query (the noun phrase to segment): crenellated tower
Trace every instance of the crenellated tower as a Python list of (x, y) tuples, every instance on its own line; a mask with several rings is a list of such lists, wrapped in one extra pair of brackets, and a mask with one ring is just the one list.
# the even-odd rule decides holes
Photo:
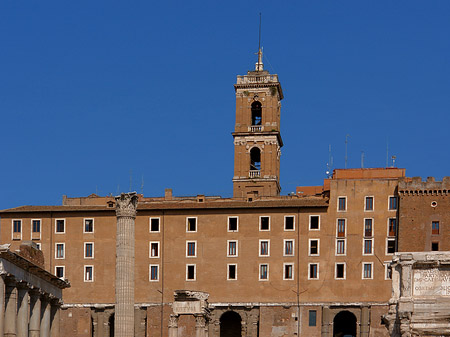
[(259, 48), (257, 61), (254, 71), (248, 71), (247, 75), (237, 75), (237, 82), (234, 86), (236, 94), (236, 118), (235, 131), (233, 132), (235, 153), (234, 162), (233, 193), (235, 198), (251, 199), (261, 197), (279, 196), (281, 188), (279, 183), (280, 163), (280, 150), (283, 145), (280, 133), (280, 111), (283, 95), (277, 74), (273, 75), (263, 69), (262, 52)]

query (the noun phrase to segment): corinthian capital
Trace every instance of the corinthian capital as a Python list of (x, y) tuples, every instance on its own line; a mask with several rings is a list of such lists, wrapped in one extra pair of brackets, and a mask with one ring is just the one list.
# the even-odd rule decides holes
[(136, 193), (137, 192), (131, 192), (129, 193), (121, 193), (121, 195), (115, 197), (116, 205), (116, 214), (119, 218), (119, 216), (132, 217), (136, 217), (136, 212), (138, 201), (138, 197)]

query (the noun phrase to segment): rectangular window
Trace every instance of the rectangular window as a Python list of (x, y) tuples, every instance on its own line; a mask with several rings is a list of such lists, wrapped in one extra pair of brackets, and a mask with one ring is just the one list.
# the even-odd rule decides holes
[(227, 274), (227, 280), (237, 280), (237, 265), (235, 264), (228, 264), (227, 267), (228, 267)]
[(65, 219), (56, 219), (55, 222), (55, 233), (65, 233)]
[(195, 217), (188, 217), (186, 221), (187, 221), (187, 227), (186, 231), (189, 232), (196, 232), (197, 230), (197, 218)]
[(65, 267), (63, 266), (55, 266), (55, 275), (59, 278), (64, 279), (65, 273)]
[(13, 220), (13, 233), (21, 233), (21, 230), (22, 220)]
[(368, 219), (364, 219), (364, 236), (367, 237), (372, 237), (373, 235), (373, 219), (369, 218)]
[(439, 234), (439, 221), (432, 221), (432, 234), (436, 235)]
[(270, 241), (268, 240), (260, 240), (260, 245), (259, 256), (265, 257), (266, 256), (270, 256)]
[(228, 232), (237, 232), (238, 230), (238, 217), (228, 217)]
[(196, 265), (194, 264), (190, 264), (186, 265), (186, 280), (189, 281), (195, 281), (196, 279)]
[(291, 231), (295, 230), (295, 217), (293, 216), (285, 216), (284, 219), (284, 230), (287, 231)]
[(393, 196), (389, 197), (389, 210), (397, 210), (398, 206), (398, 201), (397, 197)]
[(317, 311), (315, 310), (309, 310), (309, 326), (312, 327), (316, 326), (317, 322), (316, 324), (317, 318)]
[(373, 253), (373, 239), (364, 239), (364, 245), (363, 254), (366, 255), (372, 255)]
[(385, 280), (391, 280), (392, 278), (392, 269), (390, 267), (390, 262), (386, 262), (384, 265), (385, 269)]
[(41, 220), (39, 219), (33, 219), (32, 222), (32, 233), (40, 233), (41, 231)]
[(259, 280), (268, 280), (269, 278), (269, 265), (267, 264), (260, 264), (259, 267)]
[(345, 263), (336, 263), (335, 266), (335, 279), (344, 279), (346, 278), (345, 267)]
[(338, 211), (346, 211), (347, 207), (346, 202), (346, 197), (338, 197)]
[(336, 255), (345, 255), (346, 251), (345, 250), (345, 239), (337, 239), (336, 242)]
[(309, 255), (312, 256), (318, 256), (319, 254), (319, 239), (310, 239), (309, 242)]
[(319, 279), (319, 264), (315, 263), (310, 263), (308, 266), (309, 270), (308, 277), (308, 279)]
[(94, 280), (94, 267), (92, 266), (84, 266), (84, 282), (93, 282)]
[(187, 241), (186, 244), (186, 257), (196, 257), (196, 251), (197, 253), (196, 245), (196, 241)]
[(290, 263), (285, 263), (284, 265), (284, 269), (283, 280), (293, 280), (294, 278), (294, 265)]
[(94, 258), (94, 243), (85, 243), (84, 248), (84, 257), (87, 258)]
[(368, 197), (370, 196), (366, 197), (365, 198), (365, 211), (373, 211), (374, 209), (374, 198), (372, 196)]
[(152, 258), (159, 258), (160, 256), (160, 247), (159, 242), (150, 242), (149, 245), (150, 252), (149, 257)]
[(283, 255), (286, 256), (294, 256), (294, 240), (284, 240), (284, 251)]
[(362, 278), (365, 279), (371, 279), (373, 278), (372, 271), (373, 264), (371, 263), (363, 263), (363, 269), (362, 274), (363, 272)]
[(150, 232), (151, 232), (155, 233), (160, 232), (160, 218), (158, 217), (154, 217), (156, 218), (150, 218), (149, 220)]
[(397, 219), (395, 218), (389, 218), (388, 221), (388, 236), (396, 236), (397, 226)]
[(238, 241), (228, 241), (228, 245), (227, 256), (230, 257), (237, 257), (238, 255)]
[(94, 219), (84, 219), (84, 233), (93, 233), (94, 231)]
[(269, 231), (270, 229), (270, 217), (268, 216), (260, 216), (260, 231)]
[(149, 266), (149, 281), (153, 282), (158, 281), (159, 281), (159, 265), (151, 264)]
[(320, 228), (320, 216), (318, 215), (310, 215), (309, 218), (309, 229), (312, 230), (319, 230)]
[(344, 219), (337, 219), (337, 237), (345, 237), (346, 235), (346, 220)]
[(56, 243), (55, 246), (55, 259), (64, 259), (65, 257), (65, 244), (63, 243)]
[(439, 243), (437, 242), (432, 242), (431, 249), (433, 251), (439, 251)]
[(390, 255), (395, 253), (396, 251), (396, 240), (394, 239), (387, 239), (386, 244), (386, 255)]

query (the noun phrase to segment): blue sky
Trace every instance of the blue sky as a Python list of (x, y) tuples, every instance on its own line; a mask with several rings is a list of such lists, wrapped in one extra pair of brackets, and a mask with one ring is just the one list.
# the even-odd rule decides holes
[(283, 195), (293, 191), (297, 185), (319, 185), (325, 177), (328, 149), (331, 144), (335, 168), (344, 168), (345, 136), (350, 135), (348, 145), (348, 167), (361, 167), (361, 152), (365, 152), (364, 167), (382, 167), (386, 165), (386, 144), (389, 143), (389, 156), (396, 155), (396, 165), (405, 168), (408, 176), (434, 176), (439, 179), (450, 174), (449, 136), (450, 84), (450, 1), (172, 1), (23, 1), (1, 0), (0, 5), (0, 209), (31, 204), (60, 204), (62, 195), (76, 196), (116, 194), (131, 188), (140, 192), (144, 180), (144, 195), (162, 196), (165, 188), (173, 188), (175, 195), (232, 195), (233, 157), (233, 132), (235, 115), (234, 85), (236, 78), (254, 67), (258, 42), (258, 19), (262, 11), (262, 40), (265, 68), (279, 75), (285, 97), (282, 103), (282, 133), (281, 182)]

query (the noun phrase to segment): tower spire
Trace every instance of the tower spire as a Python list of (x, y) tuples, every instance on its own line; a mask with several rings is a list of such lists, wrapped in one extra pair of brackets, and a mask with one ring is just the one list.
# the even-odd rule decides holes
[(258, 54), (257, 52), (258, 57), (258, 61), (255, 65), (255, 70), (258, 71), (263, 71), (262, 53), (261, 42), (261, 20), (262, 22), (261, 16), (261, 12), (260, 15), (259, 32), (259, 37)]

